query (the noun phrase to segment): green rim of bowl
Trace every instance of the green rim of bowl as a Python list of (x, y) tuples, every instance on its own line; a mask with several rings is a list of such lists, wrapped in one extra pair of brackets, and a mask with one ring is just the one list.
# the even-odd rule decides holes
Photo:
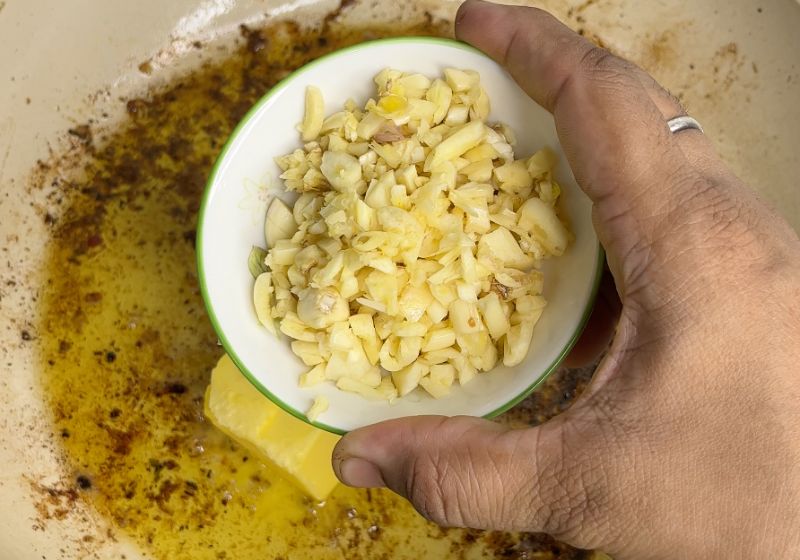
[[(380, 39), (360, 43), (324, 55), (299, 68), (281, 80), (259, 99), (237, 125), (229, 137), (214, 165), (207, 181), (200, 208), (198, 220), (196, 254), (199, 280), (205, 307), (214, 329), (222, 345), (239, 370), (257, 390), (286, 412), (308, 424), (335, 434), (342, 435), (347, 434), (346, 430), (320, 422), (309, 420), (304, 413), (287, 404), (263, 385), (244, 365), (220, 325), (208, 293), (203, 257), (204, 231), (205, 216), (210, 195), (223, 161), (242, 130), (259, 110), (276, 95), (282, 92), (288, 83), (321, 63), (345, 54), (379, 44), (404, 43), (419, 42), (450, 46), (486, 57), (484, 53), (465, 43), (446, 38), (419, 36), (409, 36)], [(574, 333), (560, 354), (530, 386), (502, 406), (483, 416), (488, 419), (496, 417), (521, 402), (556, 370), (580, 337), (589, 319), (599, 287), (604, 263), (604, 250), (598, 245), (597, 264), (595, 272), (594, 285), (582, 317)]]

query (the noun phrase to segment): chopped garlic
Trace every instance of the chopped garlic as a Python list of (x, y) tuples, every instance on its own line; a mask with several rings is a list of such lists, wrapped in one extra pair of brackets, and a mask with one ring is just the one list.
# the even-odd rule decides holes
[(319, 416), (323, 413), (327, 411), (329, 407), (329, 402), (327, 398), (323, 396), (317, 396), (314, 400), (312, 405), (306, 414), (307, 418), (312, 422), (316, 421)]
[[(251, 252), (249, 266), (256, 278), (252, 296), (259, 321), (274, 333), (276, 321), (281, 332), (292, 339), (291, 349), (310, 369), (299, 377), (300, 387), (309, 388), (326, 382), (370, 400), (391, 401), (421, 388), (435, 399), (447, 396), (455, 384), (464, 385), (499, 362), (512, 367), (526, 358), (535, 326), (544, 311), (543, 278), (537, 267), (542, 259), (563, 254), (572, 238), (556, 212), (560, 189), (552, 174), (558, 158), (547, 147), (524, 159), (514, 158), (515, 134), (509, 126), (489, 123), (490, 101), (477, 72), (448, 68), (439, 79), (387, 69), (375, 76), (376, 96), (361, 109), (350, 99), (341, 111), (326, 116), (322, 92), (311, 86), (306, 91), (304, 120), (299, 126), (304, 147), (276, 159), (287, 190), (300, 193), (292, 209), (276, 198), (266, 214), (265, 231), (268, 252)], [(317, 397), (307, 415), (312, 421), (329, 406), (325, 397)]]

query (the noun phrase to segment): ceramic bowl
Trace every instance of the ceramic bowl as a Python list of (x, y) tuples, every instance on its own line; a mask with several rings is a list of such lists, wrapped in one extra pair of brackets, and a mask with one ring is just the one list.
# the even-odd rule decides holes
[[(331, 406), (313, 425), (339, 434), (378, 421), (413, 415), (468, 415), (494, 417), (518, 403), (558, 367), (578, 338), (590, 313), (601, 274), (603, 256), (591, 222), (591, 203), (575, 183), (560, 147), (551, 115), (530, 99), (500, 66), (480, 52), (456, 41), (427, 38), (398, 38), (365, 43), (322, 57), (292, 74), (267, 93), (242, 120), (224, 148), (209, 179), (200, 214), (198, 232), (198, 265), (202, 291), (210, 318), (223, 346), (244, 374), (261, 392), (287, 411), (302, 419), (317, 394), (328, 398)], [(302, 146), (296, 127), (303, 117), (305, 88), (313, 84), (323, 91), (327, 114), (339, 109), (349, 97), (362, 105), (374, 92), (373, 76), (386, 67), (438, 76), (447, 66), (478, 71), (492, 104), (490, 120), (509, 124), (517, 134), (516, 156), (528, 155), (547, 145), (560, 157), (556, 176), (563, 188), (562, 209), (576, 238), (565, 256), (544, 263), (546, 308), (536, 327), (528, 357), (516, 367), (499, 367), (479, 375), (464, 387), (455, 385), (449, 396), (435, 401), (420, 389), (392, 403), (368, 401), (357, 395), (340, 391), (331, 382), (309, 389), (298, 388), (298, 376), (308, 369), (290, 350), (289, 339), (275, 337), (257, 322), (252, 302), (253, 279), (246, 264), (252, 245), (264, 246), (264, 214), (271, 197), (278, 196), (291, 204), (293, 197), (285, 193), (274, 158)]]

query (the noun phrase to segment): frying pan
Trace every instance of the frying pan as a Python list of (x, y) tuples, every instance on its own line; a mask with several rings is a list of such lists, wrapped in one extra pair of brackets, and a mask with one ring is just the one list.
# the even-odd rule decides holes
[[(48, 380), (43, 374), (42, 347), (50, 342), (41, 307), (51, 291), (44, 274), (57, 233), (59, 182), (66, 180), (63, 170), (85, 159), (86, 130), (80, 125), (90, 123), (95, 146), (102, 146), (107, 134), (131, 118), (126, 100), (180, 78), (205, 61), (225, 56), (244, 23), (252, 29), (281, 17), (317, 24), (340, 6), (338, 1), (196, 0), (109, 2), (98, 0), (0, 0), (0, 300), (0, 559), (144, 558), (149, 550), (141, 539), (130, 539), (117, 520), (109, 519), (83, 494), (92, 481), (75, 477), (81, 461), (64, 453), (64, 433), (57, 430), (58, 417), (46, 397)], [(793, 0), (732, 0), (635, 2), (626, 0), (551, 0), (535, 4), (550, 10), (574, 28), (645, 67), (677, 95), (704, 126), (728, 164), (800, 231), (800, 193), (798, 189), (800, 130), (800, 6)], [(415, 20), (451, 20), (458, 2), (379, 2), (347, 2), (339, 16), (345, 25), (362, 26)], [(219, 557), (200, 550), (182, 549), (172, 557)], [(346, 557), (340, 549), (332, 557)]]

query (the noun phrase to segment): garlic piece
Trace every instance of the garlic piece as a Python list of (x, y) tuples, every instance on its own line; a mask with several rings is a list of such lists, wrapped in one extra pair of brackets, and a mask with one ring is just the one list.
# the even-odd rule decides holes
[(258, 320), (265, 327), (272, 333), (276, 334), (275, 326), (272, 317), (272, 299), (273, 291), (271, 273), (267, 272), (261, 274), (256, 278), (253, 290), (253, 297), (254, 305)]
[(479, 300), (478, 305), (485, 324), (493, 340), (498, 340), (509, 330), (510, 326), (509, 319), (506, 315), (501, 304), (500, 298), (496, 292), (491, 292)]
[(484, 327), (483, 322), (478, 311), (477, 304), (458, 299), (451, 304), (449, 309), (450, 319), (454, 329), (457, 334), (468, 334), (481, 332)]
[(322, 155), (322, 163), (320, 169), (322, 173), (334, 189), (341, 191), (350, 191), (355, 189), (357, 184), (362, 179), (362, 168), (357, 158), (345, 152), (327, 151)]
[(316, 87), (310, 86), (306, 88), (305, 105), (305, 115), (301, 127), (302, 138), (304, 142), (308, 142), (317, 138), (322, 128), (324, 119), (324, 103), (321, 91)]
[(325, 363), (321, 363), (311, 368), (312, 369), (300, 376), (299, 385), (302, 388), (309, 388), (320, 384), (325, 381)]
[(298, 301), (297, 314), (302, 322), (314, 328), (326, 328), (337, 322), (347, 320), (349, 315), (349, 307), (347, 303), (333, 287), (320, 288), (308, 288), (302, 292)]
[(478, 84), (479, 76), (477, 73), (460, 70), (459, 69), (447, 68), (444, 72), (448, 84), (454, 92), (463, 92), (468, 91), (473, 87)]
[(318, 417), (329, 409), (329, 402), (327, 398), (323, 396), (317, 396), (314, 400), (312, 405), (307, 412), (306, 415), (309, 421), (313, 422), (316, 421)]
[(463, 126), (435, 147), (430, 164), (426, 166), (426, 170), (437, 170), (444, 163), (459, 157), (469, 150), (481, 143), (485, 136), (485, 125), (479, 121), (474, 121)]
[(417, 361), (398, 371), (392, 372), (392, 380), (400, 396), (405, 396), (418, 386), (421, 379), (429, 372), (429, 366), (422, 361)]
[(528, 172), (526, 165), (524, 161), (519, 160), (508, 163), (494, 169), (494, 174), (499, 186), (503, 191), (511, 193), (516, 193), (523, 189), (532, 187), (533, 179)]
[(440, 124), (448, 113), (452, 99), (452, 89), (442, 79), (435, 79), (426, 94), (426, 99), (435, 104), (436, 108), (433, 115), (433, 120), (432, 124), (436, 125)]
[(524, 321), (511, 327), (505, 336), (503, 348), (503, 364), (508, 367), (516, 366), (523, 361), (527, 354), (530, 346), (534, 325), (533, 321)]
[(569, 232), (559, 219), (553, 208), (537, 198), (529, 198), (519, 210), (519, 226), (530, 233), (547, 251), (556, 256), (562, 255), (565, 251), (569, 242)]
[(534, 259), (525, 254), (514, 237), (509, 230), (503, 227), (499, 227), (492, 232), (481, 237), (478, 246), (478, 260), (483, 258), (497, 263), (502, 266), (506, 266), (523, 270), (531, 267), (534, 263)]
[(526, 166), (528, 172), (533, 179), (538, 179), (542, 178), (553, 170), (557, 163), (557, 157), (555, 153), (548, 148), (544, 148), (532, 155), (527, 161)]
[(267, 247), (272, 249), (278, 241), (283, 240), (291, 239), (297, 231), (298, 225), (294, 218), (292, 211), (290, 211), (283, 201), (278, 198), (274, 198), (270, 205), (266, 215), (265, 228), (265, 236)]

